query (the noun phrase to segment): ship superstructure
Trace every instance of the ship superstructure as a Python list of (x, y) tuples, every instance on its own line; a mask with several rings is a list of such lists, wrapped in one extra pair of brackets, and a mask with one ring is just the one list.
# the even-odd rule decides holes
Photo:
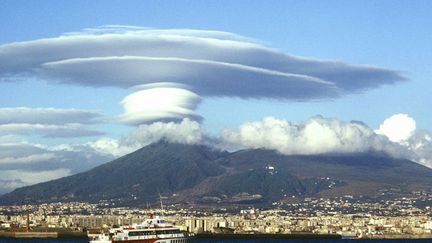
[(110, 234), (102, 234), (89, 242), (94, 243), (121, 242), (148, 243), (152, 243), (156, 242), (163, 243), (187, 243), (192, 236), (186, 232), (181, 231), (181, 230), (170, 223), (158, 217), (154, 218), (150, 215), (151, 216), (141, 224), (139, 224), (117, 228), (110, 229)]

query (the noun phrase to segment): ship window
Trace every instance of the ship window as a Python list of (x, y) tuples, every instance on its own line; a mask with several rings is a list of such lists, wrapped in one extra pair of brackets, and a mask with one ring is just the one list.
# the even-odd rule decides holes
[(141, 236), (155, 234), (151, 231), (132, 231), (128, 233), (128, 236)]
[(177, 234), (182, 232), (178, 229), (173, 229), (171, 230), (157, 230), (157, 234)]

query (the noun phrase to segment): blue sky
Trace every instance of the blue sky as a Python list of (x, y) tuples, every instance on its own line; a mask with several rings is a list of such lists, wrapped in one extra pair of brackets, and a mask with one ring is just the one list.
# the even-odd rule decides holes
[[(432, 1), (389, 1), (159, 1), (71, 1), (43, 0), (39, 1), (3, 0), (0, 4), (0, 54), (0, 158), (0, 181), (8, 185), (0, 188), (0, 193), (21, 186), (76, 173), (121, 155), (165, 136), (171, 136), (174, 141), (193, 143), (208, 141), (223, 149), (264, 147), (288, 153), (354, 152), (383, 149), (390, 154), (410, 159), (432, 167), (431, 114), (432, 40)], [(15, 56), (7, 53), (13, 43), (51, 38), (55, 39), (64, 33), (75, 32), (76, 37), (83, 36), (82, 30), (108, 25), (136, 26), (159, 30), (170, 29), (167, 33), (174, 35), (186, 31), (193, 42), (199, 37), (228, 39), (238, 47), (224, 46), (218, 54), (219, 47), (202, 45), (210, 51), (187, 49), (180, 56), (144, 57), (131, 57), (130, 53), (123, 56), (107, 53), (112, 57), (86, 56), (86, 48), (73, 50), (69, 59), (49, 59), (57, 54), (51, 45), (34, 55), (20, 48)], [(136, 77), (150, 80), (160, 78), (176, 83), (154, 88), (145, 87), (140, 91), (130, 87), (140, 84)], [(127, 68), (140, 63), (165, 70), (167, 74), (137, 69)], [(46, 58), (39, 67), (25, 66), (25, 60)], [(121, 63), (126, 63), (126, 69), (120, 72), (119, 81), (112, 77), (118, 74), (111, 70)], [(276, 87), (282, 75), (292, 85)], [(298, 73), (283, 65), (294, 60)], [(362, 77), (372, 76), (371, 83), (363, 82)], [(332, 91), (342, 87), (340, 95), (332, 95)], [(189, 52), (200, 58), (188, 59)], [(219, 54), (224, 61), (211, 59)], [(99, 74), (107, 83), (99, 83)], [(321, 63), (322, 72), (314, 70)], [(165, 99), (166, 92), (171, 92), (170, 99)], [(29, 173), (34, 170), (38, 171), (32, 178)], [(256, 47), (261, 51), (258, 56), (254, 51)], [(209, 83), (199, 83), (201, 77)], [(76, 165), (77, 158), (84, 164)], [(402, 75), (408, 81), (400, 82)], [(420, 149), (411, 155), (413, 148)], [(152, 34), (159, 38), (161, 33)]]

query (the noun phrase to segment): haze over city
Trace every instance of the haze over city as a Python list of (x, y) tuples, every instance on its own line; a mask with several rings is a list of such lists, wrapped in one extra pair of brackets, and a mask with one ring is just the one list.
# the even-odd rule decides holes
[(328, 1), (216, 1), (1, 1), (0, 5), (0, 152), (0, 193), (9, 192), (16, 188), (75, 174), (84, 171), (162, 139), (178, 143), (206, 145), (217, 149), (231, 151), (250, 148), (267, 148), (286, 155), (314, 155), (332, 153), (382, 152), (396, 158), (408, 159), (432, 168), (431, 72), (431, 1), (373, 1), (351, 2)]

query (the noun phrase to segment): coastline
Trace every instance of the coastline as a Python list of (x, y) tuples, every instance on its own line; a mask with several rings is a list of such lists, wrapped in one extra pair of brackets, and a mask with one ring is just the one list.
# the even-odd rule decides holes
[(381, 235), (366, 235), (358, 238), (358, 239), (375, 240), (432, 240), (432, 234), (419, 234), (415, 235), (409, 234), (385, 234)]

